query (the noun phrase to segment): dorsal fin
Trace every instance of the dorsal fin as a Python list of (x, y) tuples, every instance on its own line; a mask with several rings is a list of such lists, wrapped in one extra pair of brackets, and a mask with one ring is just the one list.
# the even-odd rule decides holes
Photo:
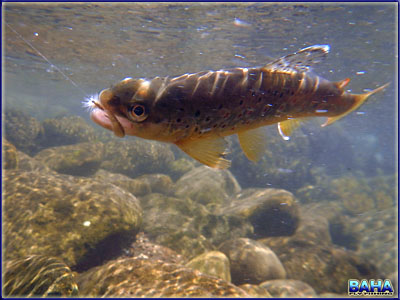
[(304, 72), (308, 71), (311, 66), (322, 61), (327, 55), (329, 53), (330, 47), (329, 45), (315, 45), (302, 49), (295, 53), (287, 55), (276, 60), (264, 66), (264, 69), (268, 69), (269, 71), (300, 72)]

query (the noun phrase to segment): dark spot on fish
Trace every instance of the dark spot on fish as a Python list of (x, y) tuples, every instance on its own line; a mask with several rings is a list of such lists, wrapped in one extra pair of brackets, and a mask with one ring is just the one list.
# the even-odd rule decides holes
[(200, 112), (198, 109), (195, 113), (195, 117), (199, 117), (200, 116)]
[(290, 91), (292, 92), (289, 94), (294, 95), (294, 91)]
[(240, 105), (244, 104), (243, 103), (243, 100), (241, 100), (239, 104)]
[(258, 99), (258, 102), (261, 102), (262, 100), (262, 98), (260, 96)]
[(194, 130), (194, 132), (197, 132), (198, 131), (198, 127), (197, 126)]
[(283, 92), (281, 92), (279, 97), (282, 98), (283, 96)]
[(206, 122), (209, 122), (210, 121), (210, 117), (206, 117)]
[(183, 108), (179, 108), (179, 111), (184, 112), (184, 109)]
[(223, 105), (221, 103), (218, 108), (219, 110), (223, 108)]
[(214, 123), (213, 128), (216, 128), (218, 125), (219, 124), (215, 124)]
[(189, 125), (186, 125), (185, 128), (189, 128)]
[(219, 127), (224, 128), (227, 126), (225, 124), (220, 124), (222, 125)]
[(242, 117), (242, 113), (241, 112), (238, 116), (238, 118)]
[(180, 123), (181, 121), (181, 119), (179, 118), (175, 120), (177, 121), (175, 122)]

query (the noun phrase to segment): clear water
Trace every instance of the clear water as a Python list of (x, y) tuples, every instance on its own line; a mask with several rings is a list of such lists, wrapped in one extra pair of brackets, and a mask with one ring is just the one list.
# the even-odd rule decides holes
[[(135, 3), (121, 4), (29, 4), (7, 3), (3, 6), (3, 88), (3, 103), (5, 109), (16, 108), (41, 120), (65, 113), (82, 116), (91, 124), (90, 118), (80, 103), (85, 96), (96, 93), (126, 77), (147, 77), (183, 74), (202, 70), (263, 65), (271, 59), (285, 55), (314, 44), (330, 44), (331, 52), (326, 60), (313, 69), (316, 73), (332, 81), (337, 81), (348, 77), (352, 79), (348, 87), (354, 93), (361, 93), (391, 81), (385, 92), (376, 95), (356, 112), (341, 120), (340, 125), (345, 131), (347, 146), (373, 160), (368, 175), (383, 174), (393, 175), (397, 170), (397, 40), (397, 3), (369, 4), (340, 4), (335, 3), (283, 4), (266, 3), (246, 4), (202, 4), (198, 3), (178, 4)], [(8, 24), (59, 68), (80, 87), (75, 87), (13, 32), (4, 22)], [(345, 158), (346, 154), (340, 152), (340, 147), (336, 147), (339, 151), (324, 152), (319, 162), (322, 166)], [(335, 128), (326, 128), (316, 131), (306, 128), (304, 132), (323, 137)], [(327, 141), (335, 145), (341, 141)]]

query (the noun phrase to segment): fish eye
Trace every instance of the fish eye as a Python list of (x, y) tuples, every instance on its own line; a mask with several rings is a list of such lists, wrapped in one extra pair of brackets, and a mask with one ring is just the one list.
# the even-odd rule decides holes
[(131, 106), (129, 110), (129, 114), (131, 118), (134, 121), (139, 122), (144, 121), (147, 117), (148, 116), (144, 105), (140, 104), (135, 104)]

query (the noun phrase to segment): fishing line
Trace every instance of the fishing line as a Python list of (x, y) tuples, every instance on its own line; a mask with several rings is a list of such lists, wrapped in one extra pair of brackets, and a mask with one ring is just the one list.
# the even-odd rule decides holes
[(59, 68), (55, 65), (44, 55), (27, 40), (12, 27), (6, 22), (5, 21), (6, 26), (7, 26), (23, 41), (30, 47), (39, 55), (52, 67), (56, 69), (59, 73), (63, 75), (63, 77), (79, 90), (83, 93), (85, 97), (88, 97), (88, 93), (87, 93), (77, 84)]

